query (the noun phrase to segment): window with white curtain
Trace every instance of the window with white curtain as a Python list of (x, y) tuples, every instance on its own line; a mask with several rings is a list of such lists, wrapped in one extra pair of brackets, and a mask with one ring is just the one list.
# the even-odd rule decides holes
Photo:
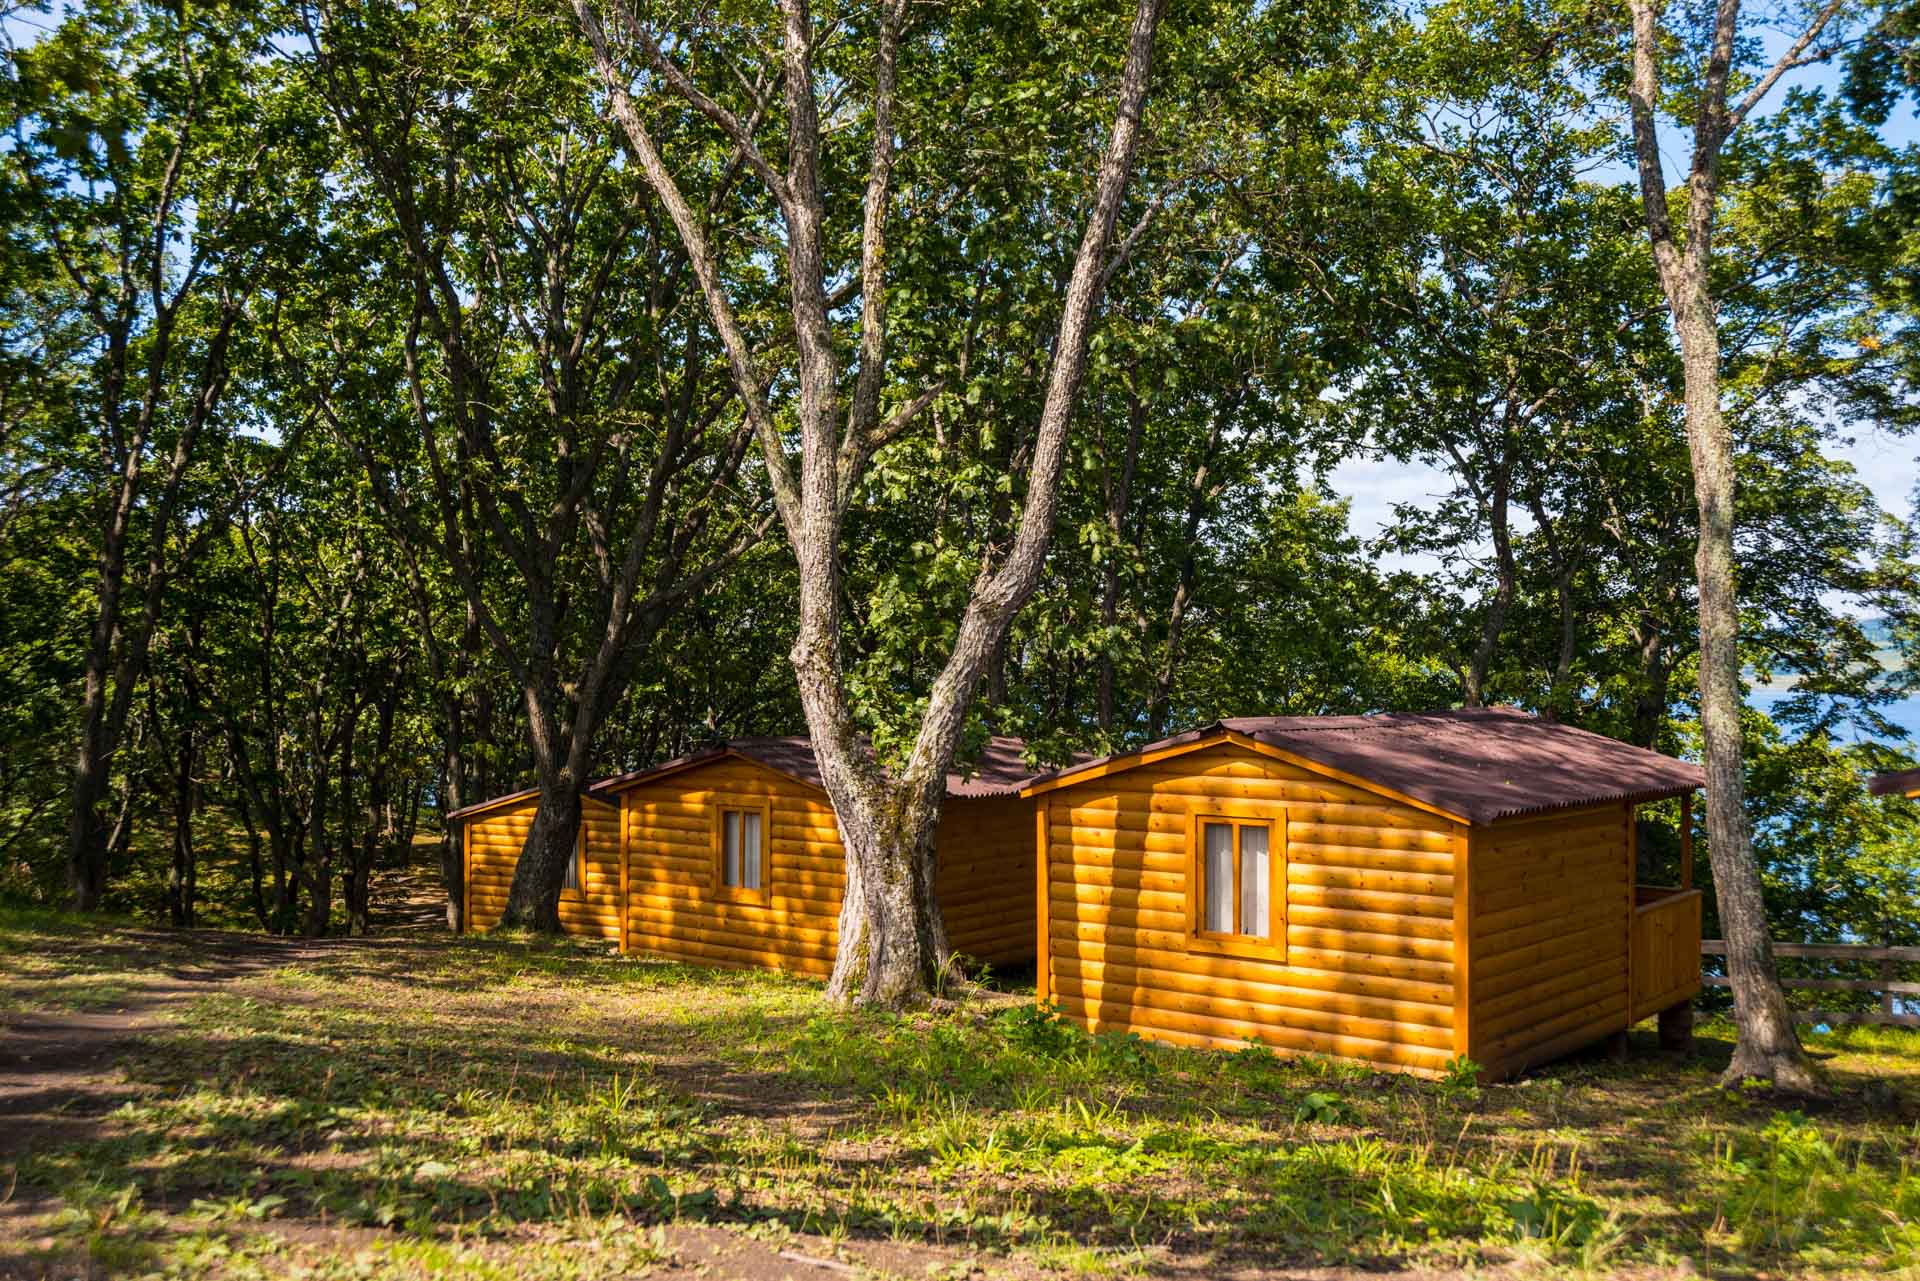
[(721, 813), (721, 883), (723, 887), (759, 892), (765, 885), (764, 811), (756, 809), (723, 809)]
[(1200, 856), (1196, 861), (1201, 899), (1198, 926), (1201, 935), (1271, 942), (1275, 936), (1272, 898), (1271, 823), (1222, 817), (1203, 817), (1198, 824)]

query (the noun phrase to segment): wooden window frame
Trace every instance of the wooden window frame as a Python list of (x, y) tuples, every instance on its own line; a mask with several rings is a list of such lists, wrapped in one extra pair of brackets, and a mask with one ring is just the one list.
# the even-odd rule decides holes
[[(712, 895), (717, 899), (763, 905), (770, 902), (772, 877), (771, 824), (771, 804), (764, 800), (750, 800), (739, 798), (721, 798), (711, 805), (711, 860), (709, 884)], [(761, 845), (761, 883), (758, 889), (727, 885), (724, 881), (724, 820), (727, 813), (756, 814), (760, 817)]]
[(586, 854), (588, 839), (588, 823), (583, 813), (578, 829), (575, 850), (573, 856), (576, 885), (570, 888), (563, 883), (561, 894), (563, 900), (584, 901), (587, 883)]
[[(1285, 962), (1287, 954), (1287, 815), (1284, 807), (1215, 800), (1194, 808), (1189, 813), (1187, 876), (1187, 946), (1189, 951)], [(1269, 885), (1268, 939), (1235, 933), (1214, 933), (1203, 928), (1206, 899), (1204, 829), (1210, 823), (1226, 823), (1234, 828), (1233, 920), (1240, 920), (1240, 828), (1260, 826), (1268, 830)]]

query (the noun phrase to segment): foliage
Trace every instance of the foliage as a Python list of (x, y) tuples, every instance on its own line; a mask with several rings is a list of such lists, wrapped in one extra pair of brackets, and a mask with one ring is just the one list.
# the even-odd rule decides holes
[[(587, 50), (566, 15), (494, 6), (172, 6), (92, 0), (4, 28), (11, 119), (0, 185), (0, 894), (21, 903), (62, 897), (90, 664), (124, 706), (101, 801), (112, 910), (285, 930), (355, 928), (351, 888), (366, 866), (400, 864), (451, 806), (520, 787), (558, 760), (600, 773), (674, 757), (715, 737), (801, 728), (790, 670), (797, 570), (779, 541), (754, 542), (767, 498), (686, 265), (607, 122)], [(1664, 751), (1697, 754), (1692, 502), (1675, 361), (1622, 157), (1619, 33), (1559, 4), (1451, 0), (1410, 13), (1327, 0), (1289, 10), (1197, 0), (1168, 9), (1144, 145), (1080, 399), (1046, 578), (990, 664), (964, 743), (1015, 732), (1042, 762), (1130, 746), (1221, 715), (1354, 712), (1507, 701)], [(1835, 56), (1840, 76), (1797, 78), (1726, 151), (1716, 259), (1727, 412), (1738, 447), (1749, 815), (1779, 936), (1914, 942), (1916, 807), (1863, 795), (1862, 776), (1915, 759), (1893, 716), (1920, 681), (1915, 542), (1836, 452), (1860, 431), (1905, 431), (1912, 419), (1916, 157), (1890, 129), (1913, 95), (1912, 14), (1868, 5)], [(1118, 16), (1096, 5), (970, 4), (920, 16), (903, 46), (886, 405), (939, 383), (924, 418), (875, 454), (846, 516), (844, 648), (859, 727), (889, 752), (922, 711), (962, 602), (1019, 517), (1046, 343), (1109, 101), (1088, 87), (1117, 61)], [(648, 120), (711, 208), (721, 273), (769, 370), (787, 359), (771, 257), (781, 222), (703, 119), (659, 99)], [(135, 456), (123, 626), (96, 655), (104, 520), (126, 459)], [(1431, 490), (1363, 528), (1355, 462), (1424, 469)], [(1678, 871), (1677, 809), (1643, 814), (1643, 879)], [(853, 21), (821, 53), (847, 87), (864, 83), (873, 30)], [(851, 125), (826, 146), (829, 188), (858, 190), (867, 140)], [(700, 34), (746, 60), (771, 33), (735, 13)], [(1669, 80), (1683, 109), (1701, 30), (1678, 15)], [(623, 547), (651, 611), (617, 606)], [(150, 402), (148, 439), (135, 450), (125, 429)], [(654, 494), (665, 534), (639, 538)], [(744, 94), (725, 59), (703, 68)]]

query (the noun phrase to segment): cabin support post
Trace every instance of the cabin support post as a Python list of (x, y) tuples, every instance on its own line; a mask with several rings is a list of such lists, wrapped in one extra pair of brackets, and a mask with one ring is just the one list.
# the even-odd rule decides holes
[(1628, 1031), (1624, 1028), (1611, 1034), (1606, 1040), (1606, 1050), (1608, 1058), (1612, 1061), (1618, 1063), (1626, 1061), (1629, 1055), (1630, 1040)]
[(1036, 950), (1036, 997), (1039, 1004), (1044, 1007), (1052, 997), (1050, 978), (1051, 956), (1049, 933), (1049, 846), (1050, 796), (1042, 795), (1035, 801), (1036, 842), (1036, 909), (1037, 927)]
[(1690, 793), (1680, 796), (1680, 889), (1685, 890), (1693, 889), (1693, 844), (1692, 799)]
[(1691, 1002), (1674, 1005), (1658, 1013), (1658, 1031), (1660, 1047), (1664, 1051), (1686, 1054), (1692, 1049), (1693, 1013)]
[(461, 822), (462, 867), (462, 915), (461, 924), (463, 932), (472, 932), (472, 894), (473, 874), (471, 841), (472, 835), (472, 823), (464, 818)]
[(618, 813), (619, 897), (618, 941), (620, 953), (629, 953), (630, 907), (628, 807), (630, 802), (625, 794), (618, 798)]

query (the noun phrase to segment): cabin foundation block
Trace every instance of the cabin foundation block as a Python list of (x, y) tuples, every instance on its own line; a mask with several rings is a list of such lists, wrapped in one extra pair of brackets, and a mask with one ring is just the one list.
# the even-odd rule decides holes
[(1664, 1051), (1680, 1053), (1690, 1052), (1692, 1048), (1693, 1010), (1690, 1002), (1662, 1010), (1658, 1016), (1658, 1031), (1660, 1047)]

